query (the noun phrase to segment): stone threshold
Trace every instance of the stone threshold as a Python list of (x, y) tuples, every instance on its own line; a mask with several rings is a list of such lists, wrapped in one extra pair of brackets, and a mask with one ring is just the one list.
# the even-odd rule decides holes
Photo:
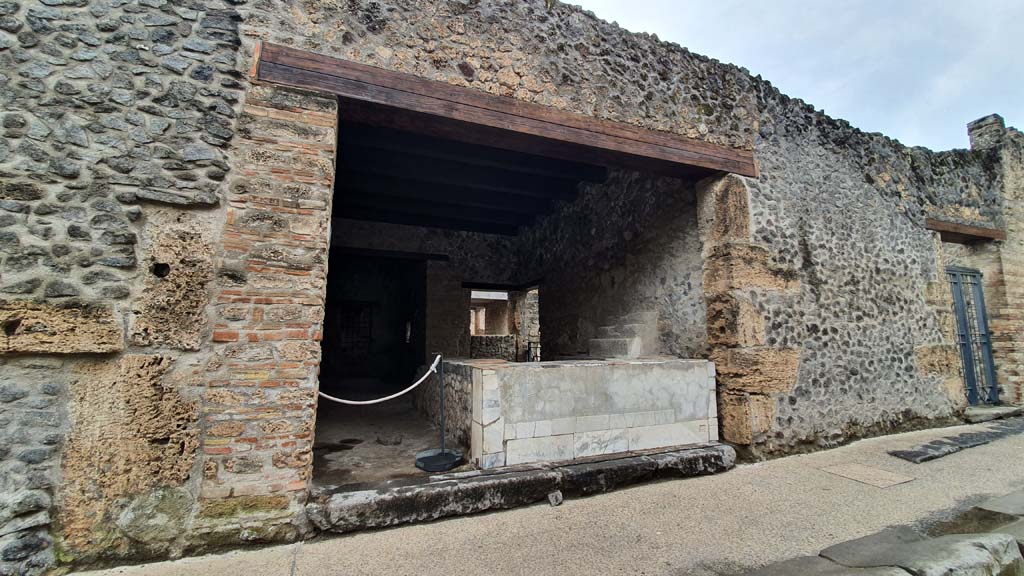
[(1008, 405), (989, 405), (987, 406), (971, 406), (966, 409), (964, 413), (964, 420), (968, 423), (981, 423), (994, 420), (1015, 417), (1021, 415), (1024, 411), (1024, 407)]
[(420, 478), (392, 481), (372, 489), (345, 492), (331, 491), (313, 492), (306, 508), (308, 519), (321, 530), (339, 533), (384, 527), (528, 505), (551, 498), (553, 504), (560, 503), (562, 495), (583, 496), (607, 492), (630, 485), (666, 478), (682, 478), (721, 473), (735, 466), (736, 455), (732, 447), (717, 442), (699, 445), (625, 453), (557, 463), (546, 463), (444, 474)]

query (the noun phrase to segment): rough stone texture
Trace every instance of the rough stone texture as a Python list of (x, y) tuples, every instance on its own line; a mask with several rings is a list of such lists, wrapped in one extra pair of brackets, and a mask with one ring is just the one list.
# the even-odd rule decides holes
[(475, 335), (470, 337), (470, 358), (490, 358), (516, 361), (516, 345), (517, 339), (516, 335)]
[(206, 343), (200, 416), (206, 434), (203, 439), (197, 513), (191, 535), (196, 542), (235, 543), (269, 540), (292, 540), (305, 530), (300, 515), (311, 475), (313, 434), (321, 335), (324, 312), (328, 237), (336, 141), (337, 101), (335, 97), (267, 86), (253, 86), (247, 91), (240, 121), (247, 128), (234, 140), (230, 158), (239, 176), (230, 180), (225, 217), (214, 255), (212, 345)]
[[(129, 529), (123, 532), (117, 528), (119, 516), (136, 514), (139, 507), (163, 507), (158, 503), (142, 504), (132, 502), (133, 498), (150, 499), (150, 489), (182, 486), (191, 476), (199, 443), (198, 412), (196, 402), (183, 396), (181, 376), (171, 372), (174, 360), (166, 355), (123, 355), (117, 364), (100, 361), (81, 364), (70, 387), (72, 398), (70, 414), (73, 423), (61, 459), (62, 481), (59, 493), (59, 511), (61, 539), (65, 557), (88, 561), (98, 557), (123, 555), (129, 553), (163, 553), (171, 543), (183, 535), (184, 522), (154, 532), (132, 527), (133, 521), (121, 520)], [(167, 536), (148, 541), (139, 536)]]
[(54, 562), (55, 546), (48, 527), (57, 511), (53, 505), (60, 451), (67, 425), (67, 415), (61, 399), (67, 393), (66, 361), (58, 357), (15, 357), (0, 360), (0, 574), (38, 574)]
[[(175, 554), (208, 546), (294, 538), (308, 530), (301, 517), (309, 479), (328, 229), (359, 247), (446, 253), (451, 261), (428, 264), (428, 350), (466, 356), (471, 352), (463, 281), (525, 283), (546, 276), (541, 303), (545, 356), (580, 353), (607, 316), (657, 309), (662, 353), (721, 359), (720, 406), (723, 436), (761, 455), (792, 452), (955, 415), (964, 402), (949, 365), (950, 315), (942, 269), (948, 251), (924, 227), (925, 216), (1005, 228), (1008, 240), (971, 249), (989, 259), (996, 249), (1002, 277), (985, 276), (1001, 292), (990, 304), (999, 378), (1007, 401), (1020, 401), (1024, 344), (1024, 137), (993, 116), (971, 125), (972, 150), (935, 153), (862, 132), (794, 100), (745, 72), (643, 34), (631, 34), (570, 6), (538, 0), (481, 2), (276, 0), (227, 2), (50, 0), (0, 3), (0, 275), (5, 353), (17, 352), (32, 385), (67, 381), (86, 369), (111, 380), (142, 357), (174, 358), (169, 399), (191, 387), (198, 399), (201, 452), (190, 471), (152, 477), (117, 502), (118, 478), (85, 486), (85, 463), (69, 460), (70, 473), (61, 481), (46, 450), (32, 441), (22, 460), (11, 450), (2, 464), (28, 467), (39, 482), (62, 483), (61, 494), (88, 500), (79, 511), (58, 503), (65, 548), (97, 550), (109, 541), (111, 554)], [(581, 196), (514, 238), (330, 220), (337, 103), (332, 97), (253, 84), (247, 75), (257, 37), (575, 112), (755, 151), (762, 177), (694, 183), (615, 171), (606, 184), (584, 186)], [(48, 446), (61, 446), (66, 421), (75, 449), (107, 418), (107, 388), (88, 406), (58, 387), (43, 421), (73, 405), (87, 408), (58, 423)], [(42, 516), (16, 517), (10, 556), (22, 571), (40, 571), (53, 559)], [(171, 533), (139, 521), (140, 514), (194, 502), (173, 544), (135, 542)], [(82, 359), (37, 356), (52, 353), (106, 354)], [(0, 490), (5, 499), (23, 485), (20, 479)], [(36, 405), (35, 391), (11, 402)], [(764, 363), (778, 359), (785, 370), (769, 371)], [(149, 444), (143, 454), (171, 451)]]
[(929, 442), (909, 449), (890, 451), (891, 455), (916, 463), (927, 462), (969, 448), (982, 445), (1009, 436), (1024, 433), (1024, 418), (1012, 418), (989, 425), (985, 430), (965, 432)]
[(360, 529), (385, 527), (404, 523), (427, 521), (444, 517), (517, 507), (545, 500), (548, 494), (560, 490), (570, 494), (586, 495), (605, 492), (631, 484), (658, 478), (690, 477), (724, 472), (735, 465), (735, 453), (730, 447), (718, 444), (675, 451), (663, 451), (580, 464), (523, 466), (496, 471), (474, 471), (434, 476), (403, 486), (380, 490), (360, 491), (329, 495), (307, 505), (308, 517), (319, 529), (342, 533)]
[(656, 352), (690, 359), (707, 355), (701, 273), (701, 245), (696, 226), (697, 212), (691, 183), (669, 178), (656, 178), (633, 172), (613, 171), (606, 183), (581, 185), (579, 197), (524, 231), (519, 248), (523, 265), (522, 280), (543, 278), (540, 312), (543, 329), (540, 333), (545, 360), (588, 353), (590, 340), (597, 337), (597, 328), (609, 324), (613, 318), (649, 311), (656, 312), (659, 340)]
[(213, 248), (208, 238), (203, 238), (203, 232), (209, 230), (210, 226), (182, 214), (172, 223), (164, 223), (165, 218), (151, 218), (153, 237), (143, 264), (147, 272), (142, 291), (134, 301), (131, 321), (130, 340), (133, 345), (142, 346), (154, 345), (185, 350), (198, 350), (205, 343), (206, 307), (209, 303), (208, 286), (214, 275)]
[(795, 576), (799, 575), (810, 576), (909, 576), (908, 572), (896, 567), (852, 568), (839, 565), (819, 556), (807, 556), (773, 564), (763, 568), (748, 573), (747, 576)]
[(4, 332), (0, 339), (0, 353), (56, 353), (60, 354), (116, 352), (124, 348), (123, 330), (109, 306), (69, 301), (52, 303), (17, 300), (0, 300), (0, 326)]
[(905, 540), (893, 539), (894, 531), (884, 531), (878, 534), (833, 546), (821, 552), (822, 556), (842, 565), (853, 568), (867, 568), (889, 566), (900, 567), (915, 575), (926, 576), (940, 576), (954, 574), (969, 576), (997, 575), (1002, 576), (1018, 576), (1024, 573), (1024, 561), (1016, 541), (1012, 536), (1004, 534), (973, 534), (951, 535), (931, 539)]
[[(444, 361), (445, 399), (445, 438), (455, 446), (465, 449), (470, 447), (470, 440), (472, 417), (473, 371), (463, 364)], [(440, 425), (440, 402), (439, 377), (435, 374), (413, 391), (413, 402), (419, 412), (426, 416), (429, 422)], [(433, 354), (428, 360), (433, 361)], [(423, 373), (419, 371), (417, 378)]]

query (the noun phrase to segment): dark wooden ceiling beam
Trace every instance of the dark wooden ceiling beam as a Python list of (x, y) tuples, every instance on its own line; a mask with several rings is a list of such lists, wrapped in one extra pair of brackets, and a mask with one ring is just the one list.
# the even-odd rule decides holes
[(353, 195), (349, 196), (334, 196), (334, 212), (343, 217), (347, 210), (355, 208), (366, 208), (431, 217), (454, 219), (513, 226), (526, 225), (533, 221), (535, 215), (509, 212), (493, 209), (446, 205), (432, 201), (416, 200), (383, 196)]
[(605, 167), (506, 150), (448, 139), (443, 139), (392, 128), (355, 123), (344, 123), (339, 130), (340, 143), (343, 150), (351, 146), (404, 154), (409, 153), (424, 157), (459, 161), (465, 163), (546, 177), (577, 181), (604, 182), (607, 178), (607, 171)]
[(525, 214), (535, 214), (547, 211), (552, 204), (547, 199), (525, 196), (499, 194), (492, 191), (475, 188), (442, 184), (408, 178), (347, 171), (338, 174), (336, 178), (336, 197), (358, 195), (377, 195), (400, 199), (426, 200), (448, 205), (496, 209)]
[[(624, 162), (646, 158), (654, 166), (690, 166), (712, 171), (731, 172), (747, 176), (757, 176), (757, 169), (752, 152), (719, 146), (669, 133), (643, 129), (635, 126), (579, 115), (540, 105), (488, 94), (482, 91), (431, 80), (274, 44), (262, 43), (258, 51), (255, 72), (256, 79), (336, 94), (343, 98), (373, 103), (393, 109), (411, 111), (428, 116), (501, 131), (556, 143), (568, 144), (602, 152)], [(514, 142), (499, 141), (491, 145), (526, 152)], [(601, 154), (575, 158), (591, 164)], [(623, 165), (620, 161), (609, 165)]]
[(349, 147), (339, 150), (336, 163), (339, 173), (366, 173), (388, 176), (396, 174), (407, 175), (416, 179), (434, 183), (473, 188), (486, 191), (545, 199), (571, 200), (576, 195), (576, 182), (549, 178), (469, 164), (453, 160), (444, 160), (407, 154), (382, 153), (357, 147)]
[(370, 208), (352, 207), (343, 213), (335, 214), (337, 218), (408, 225), (420, 227), (430, 227), (499, 235), (517, 235), (519, 228), (515, 226), (454, 218), (437, 217), (420, 215)]

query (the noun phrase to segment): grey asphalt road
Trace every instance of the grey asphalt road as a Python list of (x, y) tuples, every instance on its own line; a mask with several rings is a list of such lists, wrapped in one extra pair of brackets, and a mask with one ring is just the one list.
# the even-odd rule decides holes
[[(841, 448), (741, 467), (717, 476), (653, 483), (594, 497), (566, 500), (560, 507), (538, 506), (294, 544), (79, 574), (93, 576), (201, 576), (219, 574), (243, 576), (345, 576), (368, 575), (408, 576), (461, 575), (729, 575), (795, 556), (815, 553), (822, 548), (894, 525), (940, 519), (984, 499), (1024, 488), (1024, 436), (1014, 436), (922, 464), (914, 464), (886, 455), (887, 450), (908, 448), (935, 438), (985, 426), (979, 425), (914, 432), (861, 441)], [(913, 479), (883, 488), (824, 471), (839, 464), (874, 483)]]

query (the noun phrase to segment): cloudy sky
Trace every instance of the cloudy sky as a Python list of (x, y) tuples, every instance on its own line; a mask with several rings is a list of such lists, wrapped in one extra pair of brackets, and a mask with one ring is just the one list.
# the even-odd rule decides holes
[(1024, 129), (1024, 0), (565, 0), (582, 6), (606, 20), (615, 21), (629, 30), (649, 32), (716, 59), (740, 65), (764, 77), (790, 96), (797, 97), (866, 131), (885, 133), (908, 145), (920, 145), (939, 150), (968, 147), (965, 123), (993, 112), (1001, 114), (1008, 124)]

